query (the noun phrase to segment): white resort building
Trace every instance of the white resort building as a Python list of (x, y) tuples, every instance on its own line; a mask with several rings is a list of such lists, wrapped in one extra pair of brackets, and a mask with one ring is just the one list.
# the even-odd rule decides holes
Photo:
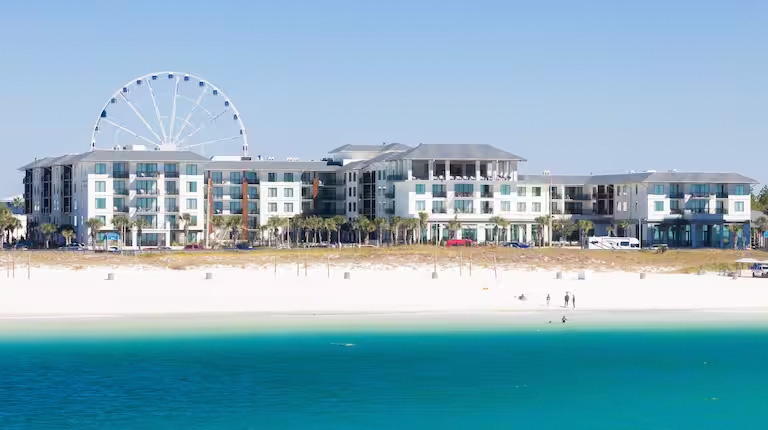
[[(736, 246), (750, 245), (750, 189), (757, 181), (734, 173), (651, 172), (587, 176), (527, 175), (518, 172), (522, 157), (489, 145), (347, 145), (334, 149), (321, 161), (275, 160), (243, 156), (206, 158), (189, 151), (147, 150), (141, 146), (40, 159), (20, 168), (24, 173), (24, 192), (29, 239), (42, 239), (36, 227), (45, 223), (72, 226), (80, 242), (86, 242), (90, 234), (86, 220), (99, 217), (104, 226), (98, 235), (116, 231), (110, 220), (118, 214), (145, 221), (140, 240), (147, 247), (206, 241), (213, 234), (212, 217), (226, 215), (242, 216), (243, 239), (253, 240), (270, 217), (292, 218), (298, 215), (343, 216), (348, 222), (361, 215), (371, 218), (414, 218), (424, 211), (428, 216), (428, 227), (421, 233), (425, 240), (449, 239), (448, 222), (459, 221), (456, 238), (469, 238), (481, 243), (493, 240), (496, 233), (503, 240), (534, 242), (560, 241), (557, 232), (550, 233), (540, 217), (592, 221), (595, 235), (612, 234), (639, 237), (643, 245), (666, 244), (676, 247), (733, 247), (729, 226), (737, 226)], [(126, 246), (135, 246), (138, 233), (134, 227), (125, 238)], [(510, 225), (500, 230), (493, 220), (502, 218)], [(189, 214), (189, 225), (185, 225), (181, 215)]]

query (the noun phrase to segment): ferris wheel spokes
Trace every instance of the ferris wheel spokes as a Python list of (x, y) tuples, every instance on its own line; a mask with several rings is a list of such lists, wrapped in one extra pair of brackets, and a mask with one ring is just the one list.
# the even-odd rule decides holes
[[(174, 135), (173, 130), (174, 132), (175, 118), (176, 120), (177, 102), (179, 82), (179, 78), (177, 75), (175, 78), (175, 83), (173, 97), (172, 107), (171, 120), (169, 128), (168, 136), (170, 137)], [(172, 142), (166, 142), (169, 143), (174, 143)]]
[(157, 147), (161, 146), (157, 143), (152, 141), (145, 137), (140, 135), (125, 127), (117, 123), (105, 118), (102, 118), (102, 122), (103, 121), (116, 127), (132, 135), (137, 138), (141, 139)]
[(202, 147), (206, 145), (223, 142), (237, 139), (243, 137), (240, 135), (236, 135), (238, 136), (233, 136), (231, 137), (212, 140), (208, 141), (179, 147), (179, 150), (186, 150), (190, 148), (197, 147)]
[(203, 109), (209, 115), (210, 119), (209, 121), (200, 126), (191, 133), (182, 139), (177, 142), (177, 145), (181, 145), (185, 140), (195, 135), (204, 129), (208, 126), (215, 123), (218, 118), (225, 113), (226, 113), (227, 109), (215, 116), (211, 115), (207, 110)]
[[(206, 92), (206, 88), (203, 86), (201, 86), (201, 90), (195, 102), (194, 100), (194, 107), (189, 111), (184, 120), (184, 122), (178, 132), (173, 138), (174, 141), (178, 141), (181, 135), (189, 122), (192, 115), (197, 109), (197, 108), (202, 106), (200, 104)], [(192, 101), (192, 100), (182, 96), (182, 98)]]
[(163, 137), (163, 141), (167, 140), (167, 136), (165, 130), (164, 124), (162, 121), (161, 117), (156, 98), (154, 94), (154, 91), (151, 84), (151, 80), (146, 80), (147, 84), (148, 90), (152, 100), (157, 119), (160, 126)]
[(163, 142), (163, 140), (152, 128), (143, 116), (124, 94), (123, 92), (119, 92), (121, 97), (135, 114), (136, 114), (141, 121), (147, 128), (158, 140), (158, 141)]

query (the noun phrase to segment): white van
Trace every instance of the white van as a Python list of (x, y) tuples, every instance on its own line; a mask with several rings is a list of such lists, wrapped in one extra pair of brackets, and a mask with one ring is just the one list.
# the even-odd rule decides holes
[(640, 250), (640, 243), (638, 239), (630, 237), (593, 236), (588, 238), (588, 244), (587, 249), (598, 249), (621, 250)]

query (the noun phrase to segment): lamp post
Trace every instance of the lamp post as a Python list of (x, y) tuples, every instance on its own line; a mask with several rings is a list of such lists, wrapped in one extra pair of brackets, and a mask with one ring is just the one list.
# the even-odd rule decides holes
[(544, 175), (549, 177), (549, 186), (547, 194), (548, 196), (549, 215), (548, 220), (548, 246), (551, 247), (552, 241), (552, 219), (553, 215), (552, 210), (552, 178), (549, 170), (545, 170), (543, 173)]

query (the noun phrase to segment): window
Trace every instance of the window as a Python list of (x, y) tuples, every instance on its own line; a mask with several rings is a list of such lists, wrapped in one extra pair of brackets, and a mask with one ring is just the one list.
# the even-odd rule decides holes
[(511, 193), (511, 186), (509, 185), (501, 185), (500, 192), (501, 190), (501, 195), (510, 195)]
[(106, 209), (106, 198), (97, 198), (95, 199), (96, 209)]
[(277, 212), (277, 203), (269, 203), (268, 206), (268, 211), (271, 212)]
[(533, 202), (535, 203), (532, 203), (532, 212), (536, 213), (540, 213), (541, 211), (541, 203), (537, 202)]
[(291, 213), (293, 212), (293, 203), (284, 203), (284, 212)]
[(432, 201), (432, 213), (446, 213), (445, 205), (445, 201)]
[(98, 192), (106, 192), (106, 181), (96, 181), (95, 184), (95, 191)]
[(273, 188), (275, 187), (271, 188), (268, 188), (268, 196), (271, 197), (277, 197), (277, 188)]
[(123, 198), (114, 198), (113, 201), (113, 205), (116, 209), (116, 211), (118, 211), (122, 212), (128, 209), (126, 208), (125, 203), (125, 199)]
[(214, 214), (221, 214), (223, 211), (223, 202), (219, 201), (215, 201), (214, 203), (213, 201), (213, 210)]
[(511, 210), (511, 202), (509, 201), (502, 201), (501, 204), (501, 211), (506, 212), (510, 212)]
[(285, 188), (284, 191), (284, 197), (291, 198), (294, 196), (294, 192), (293, 188)]
[(213, 196), (215, 199), (219, 199), (223, 198), (223, 187), (213, 187)]
[(354, 187), (353, 190), (353, 196), (356, 197), (356, 188), (358, 187)]
[(248, 187), (247, 192), (249, 200), (250, 199), (257, 199), (258, 197), (258, 188), (256, 187)]
[(454, 187), (454, 191), (457, 193), (473, 193), (473, 184), (456, 184)]
[(526, 195), (526, 188), (524, 187), (517, 187), (517, 195), (521, 197), (527, 196)]
[(242, 205), (240, 201), (231, 201), (229, 204), (230, 213), (233, 214), (241, 214), (242, 212)]
[(735, 188), (735, 195), (747, 195), (747, 193), (745, 191), (745, 186), (743, 185), (736, 185)]
[(416, 203), (416, 211), (425, 211), (426, 209), (426, 205), (424, 200), (417, 200)]
[(174, 195), (178, 194), (178, 190), (177, 183), (174, 181), (165, 181), (165, 188), (166, 194)]
[(735, 202), (735, 212), (739, 213), (743, 213), (745, 210), (745, 206), (744, 202)]
[(654, 204), (654, 211), (659, 212), (663, 212), (664, 210), (664, 202), (662, 201), (655, 201)]
[[(541, 195), (541, 187), (532, 187), (532, 195), (535, 197), (540, 197)], [(535, 209), (534, 212), (537, 212)], [(540, 212), (540, 211), (541, 210), (537, 211)]]
[(114, 162), (112, 172), (113, 170), (113, 176), (116, 177), (123, 178), (127, 178), (128, 176), (128, 163), (124, 162)]
[(473, 200), (454, 200), (454, 208), (456, 213), (473, 213)]
[(127, 195), (127, 191), (125, 181), (120, 180), (116, 180), (114, 181), (113, 182), (113, 190), (115, 194), (123, 194)]
[(213, 184), (222, 184), (223, 182), (223, 173), (219, 171), (214, 171), (216, 172), (212, 172), (212, 180)]
[(194, 215), (192, 216), (190, 216), (189, 226), (196, 226), (197, 224), (198, 217)]
[(695, 196), (704, 196), (709, 195), (709, 184), (692, 184), (691, 187), (691, 193)]
[(268, 182), (277, 182), (277, 173), (271, 172), (269, 173), (268, 174)]
[(150, 176), (155, 174), (158, 170), (158, 163), (137, 163), (137, 172), (138, 176)]
[(676, 199), (672, 199), (671, 201), (670, 199), (670, 210), (679, 210), (680, 208), (680, 200)]
[(187, 192), (197, 192), (197, 182), (194, 182), (191, 181), (187, 182)]
[(137, 198), (136, 201), (136, 207), (141, 209), (152, 210), (157, 210), (158, 205), (157, 204), (157, 199), (155, 198)]
[(166, 197), (164, 200), (165, 207), (165, 211), (168, 212), (178, 212), (178, 209), (176, 203), (176, 198), (172, 198)]
[(242, 181), (241, 172), (237, 171), (239, 172), (230, 172), (230, 183), (236, 184), (240, 184)]
[(294, 174), (292, 173), (285, 173), (284, 172), (283, 177), (284, 182), (294, 182)]
[(517, 205), (517, 211), (520, 212), (526, 212), (526, 203), (524, 202), (518, 202)]
[(352, 187), (348, 188), (348, 197), (352, 197), (352, 188), (350, 188)]
[(425, 194), (425, 184), (416, 184), (415, 187), (416, 194)]
[(95, 173), (98, 174), (106, 174), (106, 163), (96, 163), (95, 166)]
[(231, 186), (229, 190), (229, 194), (231, 198), (236, 199), (241, 199), (242, 197), (242, 191), (240, 186)]
[(106, 226), (106, 216), (100, 215), (95, 217), (100, 220), (102, 225), (102, 226)]
[(657, 195), (664, 195), (664, 185), (658, 184), (656, 185), (654, 185), (654, 194)]
[(196, 210), (197, 208), (197, 199), (187, 199), (186, 202), (186, 206), (188, 210)]
[(259, 212), (259, 207), (258, 202), (249, 201), (247, 206), (249, 214), (258, 214)]
[(186, 167), (186, 174), (189, 175), (197, 175), (198, 173), (198, 168), (197, 164), (187, 164)]

